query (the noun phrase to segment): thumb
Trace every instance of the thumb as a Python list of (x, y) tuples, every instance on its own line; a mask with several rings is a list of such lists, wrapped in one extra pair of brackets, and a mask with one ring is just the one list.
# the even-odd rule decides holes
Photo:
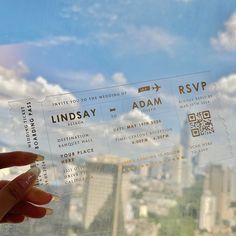
[(33, 186), (40, 172), (40, 168), (34, 167), (33, 168), (17, 177), (12, 181), (8, 183), (5, 187), (0, 190), (0, 222), (2, 219), (9, 211), (13, 207), (24, 198), (24, 197)]

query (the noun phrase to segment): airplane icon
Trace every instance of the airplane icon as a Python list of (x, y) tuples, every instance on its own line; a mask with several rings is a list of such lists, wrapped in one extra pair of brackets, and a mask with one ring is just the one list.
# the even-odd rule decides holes
[(153, 84), (156, 85), (151, 88), (154, 90), (156, 90), (157, 93), (161, 87), (162, 86), (160, 86), (155, 83)]
[(116, 111), (116, 108), (110, 108), (110, 112), (112, 112)]

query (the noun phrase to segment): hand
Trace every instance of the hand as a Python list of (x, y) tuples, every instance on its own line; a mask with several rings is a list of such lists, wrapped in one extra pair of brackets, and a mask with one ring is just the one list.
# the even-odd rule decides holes
[[(52, 209), (36, 206), (49, 203), (53, 199), (53, 195), (45, 192), (33, 186), (40, 172), (39, 168), (35, 167), (20, 175), (10, 182), (11, 181), (0, 181), (0, 223), (10, 222), (11, 223), (19, 223), (24, 221), (25, 217), (37, 218), (41, 218), (48, 214), (52, 214)], [(35, 154), (24, 152), (14, 152), (10, 153), (0, 153), (0, 169), (13, 166), (20, 166), (27, 165), (36, 161), (37, 160), (43, 160), (43, 157)]]

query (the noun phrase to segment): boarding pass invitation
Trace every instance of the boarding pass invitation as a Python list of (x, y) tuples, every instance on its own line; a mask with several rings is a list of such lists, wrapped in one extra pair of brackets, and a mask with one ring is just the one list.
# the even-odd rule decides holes
[[(34, 163), (42, 170), (37, 184), (42, 185), (54, 184), (61, 185), (81, 185), (98, 181), (102, 173), (108, 177), (113, 173), (117, 181), (128, 176), (145, 174), (154, 176), (158, 176), (159, 168), (170, 168), (169, 173), (184, 185), (190, 185), (194, 165), (200, 168), (212, 163), (220, 163), (232, 158), (232, 154), (227, 127), (221, 114), (219, 96), (214, 89), (214, 83), (210, 82), (208, 73), (199, 73), (147, 81), (139, 83), (104, 88), (94, 90), (49, 96), (40, 101), (32, 98), (10, 102), (10, 108), (13, 121), (16, 144), (15, 149), (39, 153), (45, 156), (45, 160)], [(180, 168), (184, 174), (178, 175)]]

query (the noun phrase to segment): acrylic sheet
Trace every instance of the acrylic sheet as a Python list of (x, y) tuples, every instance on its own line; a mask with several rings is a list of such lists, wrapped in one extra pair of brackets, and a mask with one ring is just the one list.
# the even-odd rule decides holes
[[(216, 93), (214, 85), (209, 79), (209, 73), (198, 73), (186, 75), (147, 81), (139, 83), (101, 89), (50, 96), (41, 102), (31, 98), (10, 103), (11, 112), (16, 136), (16, 149), (35, 152), (45, 156), (45, 160), (34, 164), (42, 170), (37, 184), (42, 188), (60, 195), (62, 200), (54, 215), (50, 221), (55, 222), (45, 227), (36, 227), (30, 223), (32, 232), (62, 235), (67, 235), (63, 230), (75, 232), (75, 235), (132, 235), (134, 228), (139, 227), (139, 232), (144, 232), (150, 228), (135, 220), (135, 214), (145, 218), (152, 211), (154, 220), (156, 215), (166, 215), (169, 209), (178, 205), (174, 196), (183, 196), (184, 190), (193, 188), (204, 173), (212, 168), (219, 168), (224, 163), (233, 159), (233, 155), (225, 119), (221, 114), (220, 94)], [(148, 235), (144, 233), (139, 235)]]

